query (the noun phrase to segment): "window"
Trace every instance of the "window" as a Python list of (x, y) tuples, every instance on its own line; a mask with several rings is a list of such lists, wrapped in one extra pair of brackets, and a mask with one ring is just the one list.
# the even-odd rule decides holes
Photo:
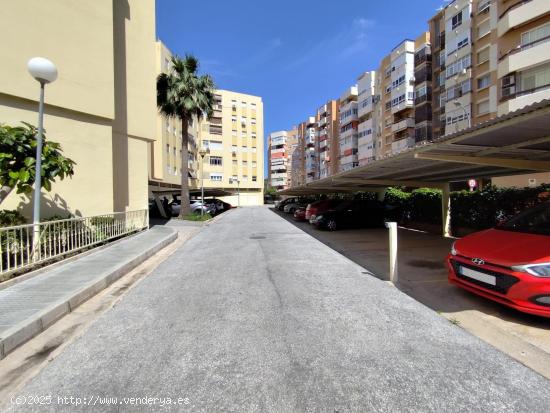
[(257, 162), (256, 161), (252, 161), (251, 163), (253, 168), (255, 168), (257, 166)]
[(211, 150), (223, 150), (223, 142), (221, 141), (217, 141), (211, 140), (209, 141), (205, 140), (204, 139), (203, 144), (205, 148), (209, 148)]
[(482, 115), (490, 112), (490, 104), (489, 100), (487, 100), (485, 101), (479, 102), (477, 105), (477, 111), (478, 115)]
[(243, 175), (241, 180), (242, 182), (246, 182), (248, 181), (248, 177), (247, 175)]
[(166, 144), (166, 152), (169, 156), (170, 150), (170, 145), (168, 144)]
[(520, 91), (527, 91), (539, 88), (550, 85), (550, 65), (544, 65), (528, 70), (524, 72), (520, 73)]
[(232, 152), (237, 152), (238, 150), (237, 145), (232, 145)]
[(232, 130), (232, 136), (237, 136), (237, 130)]
[(485, 36), (490, 33), (491, 29), (490, 24), (490, 19), (489, 19), (487, 20), (486, 20), (479, 25), (477, 29), (477, 37), (480, 38)]
[(458, 74), (471, 66), (471, 57), (472, 56), (468, 55), (460, 59), (446, 68), (446, 77), (448, 78), (456, 74)]
[(223, 174), (219, 173), (210, 173), (210, 180), (213, 181), (221, 182), (223, 179)]
[(523, 46), (532, 43), (536, 42), (550, 36), (550, 23), (537, 27), (529, 31), (522, 34), (521, 37), (521, 45)]
[(217, 166), (221, 166), (222, 164), (223, 158), (218, 156), (210, 156), (210, 165)]
[(482, 76), (477, 79), (477, 88), (478, 90), (483, 89), (490, 86), (491, 78), (490, 79), (490, 74), (487, 74)]
[(257, 181), (257, 176), (252, 176), (252, 181), (255, 182)]
[(459, 13), (452, 17), (452, 27), (453, 31), (455, 29), (462, 24), (462, 11), (459, 12)]
[(479, 65), (486, 62), (490, 59), (490, 48), (488, 47), (482, 50), (477, 53), (477, 64)]
[(232, 159), (232, 164), (233, 166), (237, 166), (238, 162), (235, 158), (233, 161)]
[(242, 166), (245, 167), (249, 166), (248, 165), (248, 162), (245, 160), (242, 161)]

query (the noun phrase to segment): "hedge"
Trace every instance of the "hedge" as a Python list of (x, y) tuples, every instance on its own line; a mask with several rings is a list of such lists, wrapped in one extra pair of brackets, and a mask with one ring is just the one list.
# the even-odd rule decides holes
[[(483, 190), (471, 192), (467, 191), (451, 192), (451, 221), (454, 227), (462, 227), (480, 230), (495, 226), (501, 220), (510, 217), (525, 209), (550, 198), (550, 184), (546, 184), (533, 188), (500, 188), (493, 186), (487, 186)], [(436, 189), (422, 188), (408, 192), (402, 188), (388, 188), (385, 197), (385, 202), (401, 209), (401, 221), (404, 225), (409, 221), (421, 222), (435, 224), (441, 224), (441, 191)]]

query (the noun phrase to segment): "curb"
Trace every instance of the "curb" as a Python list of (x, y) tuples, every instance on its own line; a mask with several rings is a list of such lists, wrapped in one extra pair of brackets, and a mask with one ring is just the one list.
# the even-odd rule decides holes
[(166, 234), (162, 239), (137, 256), (123, 263), (116, 268), (102, 275), (99, 280), (95, 280), (85, 285), (69, 297), (53, 304), (2, 333), (0, 340), (0, 359), (2, 359), (16, 348), (45, 330), (61, 318), (74, 310), (80, 305), (98, 293), (149, 258), (156, 253), (177, 239), (178, 235), (176, 231), (171, 231), (170, 234)]

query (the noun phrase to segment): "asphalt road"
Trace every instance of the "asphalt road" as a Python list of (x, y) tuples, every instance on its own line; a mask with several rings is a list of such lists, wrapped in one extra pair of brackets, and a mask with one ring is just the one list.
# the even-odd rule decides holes
[[(16, 411), (90, 411), (90, 406), (59, 405), (57, 397), (79, 397), (81, 403), (96, 403), (95, 411), (159, 411), (160, 405), (127, 406), (128, 398), (158, 397), (184, 400), (181, 405), (163, 407), (174, 411), (303, 412), (547, 412), (550, 405), (549, 381), (463, 330), (384, 282), (367, 274), (365, 270), (298, 229), (266, 208), (258, 207), (233, 211), (195, 236), (138, 285), (114, 308), (99, 318), (93, 326), (47, 366), (21, 391), (21, 396), (53, 396), (50, 406), (21, 406)], [(117, 398), (116, 404), (102, 405), (97, 397)]]

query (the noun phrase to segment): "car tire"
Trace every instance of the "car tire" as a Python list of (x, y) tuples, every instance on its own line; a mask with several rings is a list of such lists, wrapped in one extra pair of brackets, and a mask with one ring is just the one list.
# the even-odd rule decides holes
[(296, 210), (296, 208), (290, 208), (289, 210), (289, 214), (294, 214), (294, 213)]
[(335, 220), (333, 219), (329, 219), (326, 224), (326, 228), (330, 231), (336, 231), (337, 229), (337, 224)]

